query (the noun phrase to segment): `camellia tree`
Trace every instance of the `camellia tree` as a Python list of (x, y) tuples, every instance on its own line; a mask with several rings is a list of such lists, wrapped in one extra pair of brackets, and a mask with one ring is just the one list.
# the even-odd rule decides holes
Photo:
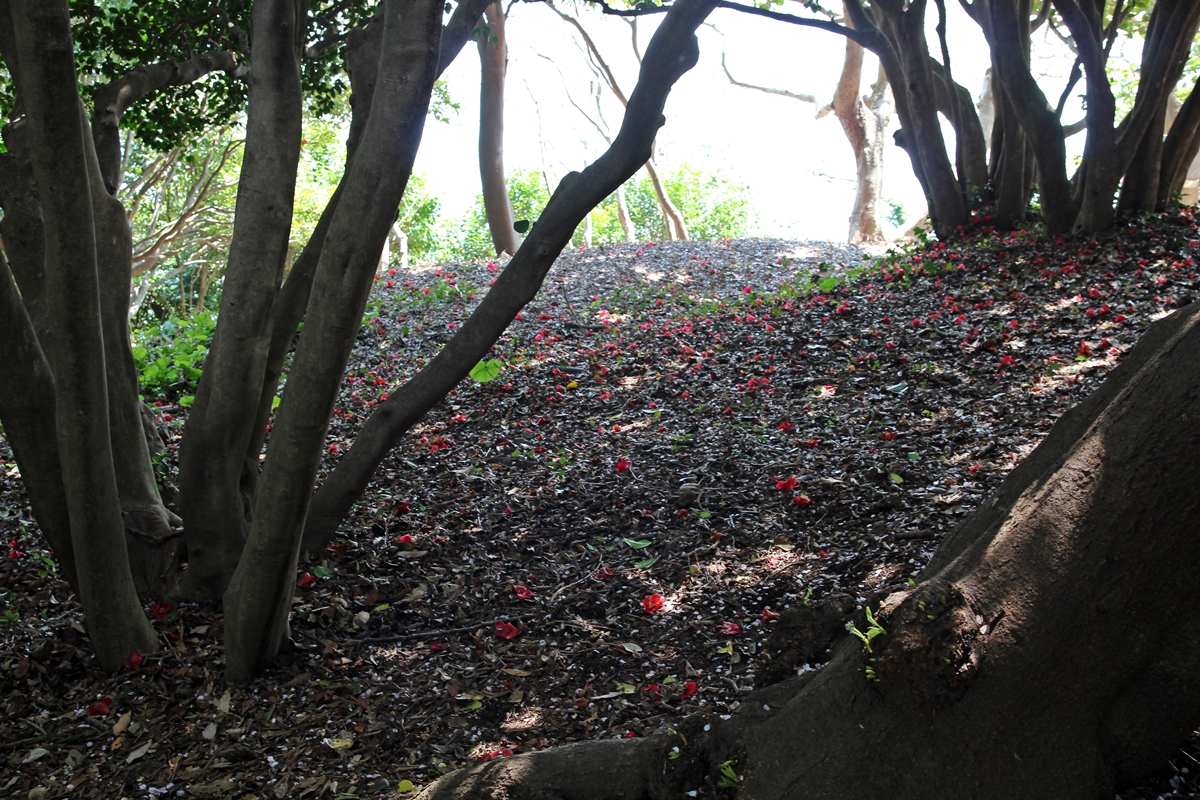
[[(463, 2), (443, 25), (443, 4), (429, 0), (386, 0), (354, 17), (345, 1), (310, 7), (296, 0), (259, 0), (192, 19), (192, 5), (153, 5), (145, 24), (177, 13), (161, 30), (195, 33), (194, 48), (98, 84), (77, 50), (97, 18), (103, 38), (132, 34), (143, 44), (169, 40), (135, 26), (141, 10), (122, 4), (70, 8), (66, 0), (0, 2), (0, 50), (16, 91), (0, 167), (6, 260), (0, 261), (0, 416), (38, 522), (82, 604), (92, 645), (109, 670), (156, 646), (138, 591), (223, 598), (227, 678), (243, 682), (270, 665), (285, 639), (299, 553), (332, 531), (387, 450), (482, 358), (541, 283), (579, 222), (649, 158), (670, 88), (699, 58), (695, 30), (717, 6), (759, 10), (719, 0), (680, 0), (669, 8), (647, 48), (618, 136), (595, 164), (564, 179), (488, 295), (437, 356), (374, 412), (340, 465), (313, 495), (324, 436), (381, 252), (408, 180), (436, 76), (468, 38), (484, 7)], [(1100, 797), (1158, 767), (1196, 722), (1200, 640), (1188, 634), (1200, 547), (1200, 468), (1193, 454), (1200, 445), (1200, 312), (1191, 306), (1157, 323), (1092, 397), (1060, 418), (1048, 436), (983, 506), (948, 537), (917, 582), (859, 614), (826, 665), (752, 695), (728, 718), (696, 716), (650, 738), (592, 742), (484, 763), (446, 776), (425, 789), (425, 798), (675, 798), (727, 789), (754, 798)], [(131, 250), (109, 143), (138, 103), (215, 70), (246, 83), (246, 141), (219, 321), (181, 449), (181, 535), (155, 490), (148, 466), (127, 335)], [(343, 54), (354, 98), (346, 172), (304, 250), (284, 277), (304, 101), (337, 81), (333, 70), (303, 66), (332, 51)], [(914, 50), (904, 50), (910, 94), (937, 71)], [(293, 340), (292, 362), (261, 465), (267, 417)], [(79, 84), (95, 86), (89, 126)], [(902, 15), (886, 25), (915, 35)], [(916, 2), (886, 12), (916, 13)], [(112, 61), (132, 57), (112, 46)]]

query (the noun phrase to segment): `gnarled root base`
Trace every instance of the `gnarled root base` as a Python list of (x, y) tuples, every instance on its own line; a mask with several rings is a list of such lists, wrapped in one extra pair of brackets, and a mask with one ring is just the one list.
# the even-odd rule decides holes
[(825, 667), (752, 694), (729, 720), (691, 718), (677, 725), (677, 733), (640, 740), (599, 741), (489, 762), (447, 775), (423, 791), (420, 800), (585, 800), (720, 796), (720, 764), (733, 762), (738, 796), (757, 799), (885, 797), (902, 800), (1038, 797), (1101, 798), (1159, 768), (1200, 717), (1200, 638), (1189, 634), (1200, 555), (1200, 318), (1200, 306), (1192, 306), (1156, 324), (1096, 393), (1059, 420), (1047, 438), (976, 513), (946, 539), (917, 587), (891, 595), (872, 611), (883, 632), (873, 638), (870, 653), (857, 638), (843, 636)]

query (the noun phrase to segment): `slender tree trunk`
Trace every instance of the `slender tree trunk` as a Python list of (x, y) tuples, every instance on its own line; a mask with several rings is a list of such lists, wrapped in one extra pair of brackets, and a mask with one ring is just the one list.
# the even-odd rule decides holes
[(1200, 151), (1200, 94), (1197, 90), (1200, 85), (1198, 81), (1181, 108), (1174, 121), (1164, 143), (1159, 191), (1156, 209), (1162, 211), (1173, 196), (1181, 191), (1189, 168)]
[(256, 435), (255, 426), (270, 343), (271, 309), (283, 275), (288, 246), (301, 135), (300, 55), (304, 26), (301, 0), (260, 0), (254, 4), (252, 20), (256, 67), (251, 71), (246, 139), (232, 238), (217, 327), (185, 430), (180, 453), (180, 505), (186, 528), (189, 568), (184, 574), (184, 592), (191, 596), (220, 596), (238, 564), (254, 502), (245, 481), (244, 455)]
[(627, 204), (624, 184), (615, 190), (618, 218), (620, 224), (625, 238), (626, 243), (633, 243), (637, 241), (636, 230)]
[[(417, 800), (469, 800), (495, 797), (648, 800), (715, 794), (723, 764), (738, 774), (737, 795), (758, 800), (893, 798), (897, 800), (1046, 797), (1074, 800), (1108, 797), (1157, 770), (1195, 726), (1199, 701), (1200, 638), (1180, 634), (1180, 623), (1193, 617), (1195, 573), (1200, 567), (1200, 497), (1199, 426), (1192, 423), (1200, 400), (1200, 312), (1186, 308), (1154, 326), (1094, 395), (1059, 419), (1044, 442), (1010, 475), (995, 494), (944, 542), (916, 586), (896, 591), (873, 608), (877, 631), (869, 652), (858, 639), (843, 634), (828, 665), (747, 696), (732, 716), (696, 715), (651, 738), (589, 742), (482, 763), (447, 775), (425, 789)], [(861, 632), (872, 625), (860, 611), (853, 622)]]
[(313, 497), (305, 525), (303, 548), (311, 553), (323, 549), (366, 486), (378, 464), (410, 428), (483, 357), (523, 307), (535, 296), (547, 273), (585, 215), (618, 188), (650, 158), (657, 129), (663, 124), (662, 110), (672, 85), (696, 63), (699, 51), (694, 32), (712, 9), (717, 0), (680, 0), (671, 7), (645, 52), (637, 86), (629, 99), (622, 126), (610, 149), (581, 173), (570, 173), (563, 179), (521, 248), (497, 279), (495, 285), (442, 350), (419, 373), (377, 407), (356, 438), (355, 442)]
[(347, 188), (331, 220), (313, 282), (312, 299), (274, 426), (276, 432), (264, 466), (256, 511), (244, 552), (225, 595), (227, 674), (232, 681), (246, 681), (274, 661), (286, 633), (304, 521), (323, 449), (326, 430), (371, 286), (382, 243), (388, 234), (415, 160), (438, 66), (442, 5), (438, 0), (408, 3), (401, 14), (402, 0), (384, 0), (380, 72), (360, 148), (349, 170)]
[(480, 37), (478, 45), (481, 68), (479, 147), (479, 164), (482, 182), (485, 213), (491, 235), (497, 254), (506, 253), (513, 256), (520, 244), (514, 226), (515, 218), (506, 186), (503, 159), (504, 103), (504, 89), (507, 60), (503, 10), (498, 1), (487, 6), (485, 14), (489, 34)]
[(882, 68), (869, 96), (859, 98), (864, 54), (864, 47), (847, 38), (843, 66), (831, 105), (854, 154), (856, 165), (856, 190), (854, 204), (849, 219), (848, 241), (852, 243), (881, 242), (884, 238), (880, 224), (879, 206), (882, 191), (884, 138), (890, 115), (889, 89), (886, 74)]
[(0, 7), (0, 15), (12, 13), (33, 172), (44, 217), (46, 300), (56, 313), (56, 326), (49, 340), (50, 366), (54, 373), (57, 440), (75, 558), (79, 591), (92, 643), (104, 669), (115, 670), (135, 653), (157, 650), (157, 638), (142, 610), (131, 576), (111, 446), (97, 260), (88, 161), (94, 159), (77, 88), (68, 3), (16, 1)]
[(646, 162), (645, 167), (664, 217), (664, 226), (666, 230), (668, 240), (688, 240), (687, 229), (681, 213), (671, 200), (652, 159)]

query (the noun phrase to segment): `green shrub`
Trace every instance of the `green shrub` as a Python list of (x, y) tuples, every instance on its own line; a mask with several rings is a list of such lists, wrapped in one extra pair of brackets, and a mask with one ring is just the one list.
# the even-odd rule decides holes
[(179, 401), (181, 405), (189, 405), (202, 371), (202, 365), (210, 347), (216, 323), (216, 312), (206, 311), (185, 319), (173, 315), (164, 322), (131, 330), (132, 348), (143, 396), (147, 398), (159, 398)]

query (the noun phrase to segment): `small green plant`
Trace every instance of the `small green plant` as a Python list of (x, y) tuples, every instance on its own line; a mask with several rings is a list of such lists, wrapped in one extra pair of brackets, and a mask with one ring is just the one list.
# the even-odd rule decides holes
[(867, 653), (873, 652), (872, 647), (872, 641), (879, 636), (886, 635), (887, 631), (883, 627), (876, 619), (869, 605), (866, 608), (866, 616), (868, 623), (868, 627), (865, 632), (858, 629), (856, 624), (852, 621), (846, 623), (847, 630), (857, 637), (863, 642), (864, 648)]
[(718, 769), (720, 772), (720, 777), (718, 781), (718, 787), (723, 788), (737, 788), (740, 779), (738, 774), (735, 769), (736, 759), (730, 759), (718, 765)]
[(16, 610), (7, 609), (0, 613), (0, 621), (10, 626), (18, 623), (20, 619), (20, 615)]
[(492, 359), (485, 361), (481, 361), (471, 370), (470, 375), (473, 379), (480, 383), (488, 383), (497, 377), (502, 368), (502, 362), (496, 359)]
[(56, 572), (56, 565), (52, 557), (46, 553), (33, 553), (34, 559), (38, 566), (37, 571), (40, 579), (44, 579)]
[(193, 393), (202, 373), (201, 368), (211, 343), (217, 320), (215, 312), (205, 311), (186, 319), (174, 316), (159, 325), (132, 330), (132, 349), (142, 391), (147, 396), (175, 396)]

